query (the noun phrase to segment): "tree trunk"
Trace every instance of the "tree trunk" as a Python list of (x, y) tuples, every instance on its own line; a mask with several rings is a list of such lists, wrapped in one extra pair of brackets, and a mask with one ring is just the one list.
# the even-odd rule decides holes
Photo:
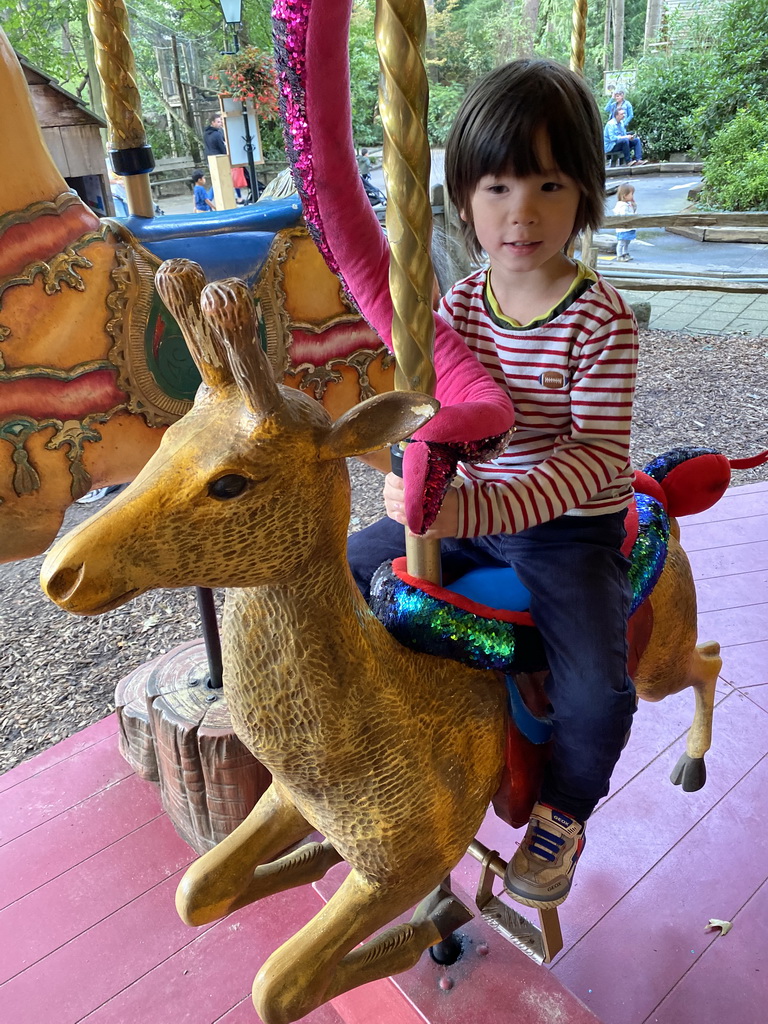
[(663, 0), (648, 0), (646, 16), (644, 39), (644, 51), (648, 50), (650, 45), (658, 40), (661, 23)]
[(603, 60), (603, 68), (605, 74), (614, 69), (611, 65), (609, 53), (610, 51), (610, 43), (613, 20), (613, 0), (606, 0), (604, 24), (603, 51), (604, 55)]
[(523, 0), (521, 11), (521, 34), (519, 48), (519, 56), (529, 56), (533, 54), (540, 6), (540, 0)]
[(181, 79), (180, 67), (177, 38), (175, 34), (171, 34), (172, 58), (173, 76), (180, 103), (183, 121), (189, 129), (189, 140), (192, 159), (197, 165), (201, 160), (201, 151), (196, 132), (196, 126), (189, 105), (185, 86)]
[(91, 109), (99, 117), (106, 120), (101, 91), (101, 84), (96, 64), (93, 39), (87, 17), (87, 9), (84, 7), (81, 17), (82, 36), (87, 68), (89, 99)]
[(618, 71), (622, 70), (623, 60), (624, 29), (625, 21), (625, 0), (613, 0), (613, 70)]

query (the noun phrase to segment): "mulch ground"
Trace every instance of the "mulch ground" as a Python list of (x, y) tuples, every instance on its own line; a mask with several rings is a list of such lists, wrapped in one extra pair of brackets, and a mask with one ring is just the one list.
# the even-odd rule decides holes
[[(128, 605), (97, 618), (81, 618), (64, 613), (44, 597), (38, 584), (41, 557), (0, 566), (0, 577), (5, 635), (0, 654), (0, 772), (113, 712), (114, 685), (134, 667), (200, 634), (194, 590), (162, 590), (144, 595)], [(693, 336), (681, 333), (643, 331), (632, 448), (633, 463), (640, 468), (653, 457), (679, 445), (713, 446), (732, 458), (750, 456), (768, 447), (768, 339), (738, 335)], [(351, 530), (359, 529), (383, 515), (380, 474), (355, 461), (349, 465), (354, 484)], [(105, 503), (72, 506), (67, 515), (63, 532), (85, 520)], [(768, 479), (768, 465), (734, 474), (734, 486)]]

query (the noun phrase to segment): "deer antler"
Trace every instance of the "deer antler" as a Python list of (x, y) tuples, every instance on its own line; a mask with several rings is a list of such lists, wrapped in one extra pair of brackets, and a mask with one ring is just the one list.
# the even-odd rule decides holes
[(159, 295), (180, 326), (189, 350), (205, 384), (213, 388), (219, 387), (232, 382), (233, 378), (228, 362), (210, 322), (201, 313), (201, 294), (206, 285), (205, 275), (199, 264), (183, 259), (171, 259), (164, 262), (157, 271), (155, 285)]
[(210, 284), (203, 291), (201, 301), (202, 312), (213, 328), (217, 336), (218, 343), (226, 349), (229, 365), (246, 404), (252, 412), (266, 416), (275, 412), (283, 402), (274, 377), (274, 371), (260, 343), (256, 314), (251, 296), (245, 282), (232, 278)]

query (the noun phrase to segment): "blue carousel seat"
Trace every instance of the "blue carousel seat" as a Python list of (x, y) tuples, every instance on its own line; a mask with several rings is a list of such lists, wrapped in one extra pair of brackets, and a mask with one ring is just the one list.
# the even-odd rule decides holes
[(121, 220), (137, 241), (159, 259), (186, 258), (201, 265), (209, 281), (238, 276), (250, 286), (254, 285), (277, 231), (297, 225), (302, 213), (300, 199), (295, 195), (285, 199), (264, 199), (255, 204), (232, 210), (199, 214), (170, 215), (153, 219), (130, 217)]

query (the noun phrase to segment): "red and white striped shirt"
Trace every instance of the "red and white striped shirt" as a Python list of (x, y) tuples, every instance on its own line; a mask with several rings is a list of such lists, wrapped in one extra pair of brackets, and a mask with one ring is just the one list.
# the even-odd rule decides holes
[[(516, 532), (563, 515), (596, 515), (620, 511), (628, 505), (632, 492), (629, 447), (638, 345), (635, 317), (616, 290), (602, 279), (587, 279), (554, 310), (546, 322), (517, 328), (496, 316), (486, 296), (486, 268), (457, 283), (441, 301), (440, 314), (464, 337), (468, 346), (515, 403), (516, 425), (509, 445), (497, 459), (479, 465), (459, 465), (459, 538)], [(581, 275), (591, 273), (579, 264)]]

